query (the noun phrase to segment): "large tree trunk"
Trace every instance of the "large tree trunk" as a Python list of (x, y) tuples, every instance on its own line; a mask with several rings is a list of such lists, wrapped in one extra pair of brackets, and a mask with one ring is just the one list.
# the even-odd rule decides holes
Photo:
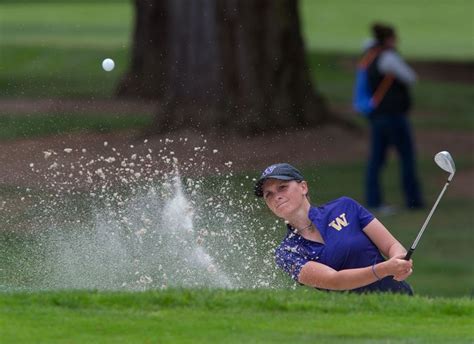
[(243, 132), (254, 133), (277, 129), (314, 126), (328, 119), (328, 112), (322, 99), (313, 88), (308, 71), (296, 0), (135, 0), (136, 16), (131, 68), (119, 86), (119, 95), (158, 99), (162, 105), (157, 113), (153, 130), (160, 132), (191, 127), (206, 130), (213, 128), (229, 128)]

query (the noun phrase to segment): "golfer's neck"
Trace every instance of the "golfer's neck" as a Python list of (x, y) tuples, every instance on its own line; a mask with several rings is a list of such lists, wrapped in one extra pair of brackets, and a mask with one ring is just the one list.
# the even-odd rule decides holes
[(299, 229), (302, 228), (306, 227), (309, 223), (310, 222), (308, 216), (309, 211), (310, 207), (310, 204), (308, 200), (305, 200), (300, 207), (293, 212), (286, 220), (293, 226)]

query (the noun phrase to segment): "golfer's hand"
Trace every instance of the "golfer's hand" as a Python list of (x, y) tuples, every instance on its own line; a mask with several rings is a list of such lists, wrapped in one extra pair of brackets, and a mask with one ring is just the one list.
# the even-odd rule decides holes
[(394, 279), (398, 281), (402, 281), (409, 277), (413, 272), (413, 262), (411, 259), (408, 261), (404, 260), (405, 254), (401, 254), (393, 257), (386, 261), (387, 265), (387, 270), (389, 274), (393, 276)]

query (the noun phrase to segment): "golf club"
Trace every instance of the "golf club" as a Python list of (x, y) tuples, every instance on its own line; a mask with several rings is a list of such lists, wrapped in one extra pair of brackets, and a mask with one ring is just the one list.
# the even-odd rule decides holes
[(406, 255), (404, 259), (409, 260), (413, 253), (425, 229), (441, 198), (445, 192), (453, 177), (455, 173), (456, 168), (453, 160), (449, 152), (445, 151), (441, 151), (435, 155), (434, 160), (439, 167), (450, 174), (446, 183), (443, 188), (430, 212), (417, 236), (411, 247)]

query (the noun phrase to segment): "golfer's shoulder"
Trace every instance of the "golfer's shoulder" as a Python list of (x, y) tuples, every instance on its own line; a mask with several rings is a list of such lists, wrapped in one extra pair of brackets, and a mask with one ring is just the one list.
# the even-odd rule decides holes
[(347, 196), (342, 196), (338, 198), (330, 201), (326, 203), (319, 207), (325, 209), (323, 208), (329, 209), (344, 206), (357, 206), (359, 203), (352, 198)]
[(284, 255), (289, 253), (290, 252), (295, 253), (295, 250), (299, 243), (299, 241), (300, 237), (292, 231), (288, 230), (287, 234), (286, 235), (282, 240), (275, 250), (275, 254), (278, 256), (279, 255)]

